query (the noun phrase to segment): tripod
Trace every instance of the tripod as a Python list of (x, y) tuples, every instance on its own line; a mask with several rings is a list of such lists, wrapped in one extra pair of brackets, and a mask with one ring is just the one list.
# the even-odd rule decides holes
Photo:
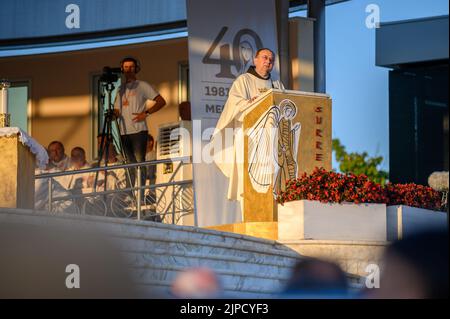
[[(108, 108), (105, 114), (101, 136), (99, 151), (99, 156), (97, 164), (97, 167), (101, 167), (100, 166), (102, 159), (104, 159), (104, 166), (107, 168), (108, 164), (111, 147), (114, 148), (113, 136), (113, 132), (112, 127), (114, 122), (118, 131), (119, 129), (119, 125), (116, 117), (114, 113), (112, 99), (112, 92), (115, 87), (112, 81), (106, 81), (105, 87), (107, 92), (108, 100)], [(124, 161), (124, 165), (128, 163), (125, 152), (123, 150), (122, 142), (120, 138), (118, 140), (119, 151)], [(131, 178), (130, 174), (129, 169), (125, 169), (127, 180), (131, 183)], [(94, 185), (95, 189), (97, 185), (99, 171), (97, 171), (95, 176)], [(104, 189), (106, 192), (108, 174), (105, 172)]]

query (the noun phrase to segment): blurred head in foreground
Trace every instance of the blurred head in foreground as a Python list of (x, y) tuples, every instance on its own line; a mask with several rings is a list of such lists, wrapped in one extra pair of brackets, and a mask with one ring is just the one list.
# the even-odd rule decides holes
[(202, 267), (194, 268), (187, 269), (179, 273), (172, 284), (170, 292), (176, 298), (216, 298), (220, 296), (221, 292), (221, 286), (218, 278), (214, 271), (210, 269)]
[(380, 278), (380, 287), (367, 292), (367, 298), (382, 298), (411, 299), (434, 298), (448, 298), (449, 264), (449, 253), (448, 232), (445, 230), (427, 230), (429, 231), (414, 234), (392, 243), (385, 251), (382, 270)]
[(0, 223), (0, 250), (1, 254), (0, 273), (0, 298), (134, 298), (138, 297), (133, 286), (122, 257), (112, 243), (104, 235), (86, 230), (86, 227), (66, 226), (31, 225), (16, 223)]
[(327, 261), (311, 258), (306, 258), (297, 262), (293, 268), (291, 276), (283, 292), (283, 296), (294, 296), (309, 298), (314, 298), (345, 297), (348, 290), (348, 284), (346, 275), (337, 264)]

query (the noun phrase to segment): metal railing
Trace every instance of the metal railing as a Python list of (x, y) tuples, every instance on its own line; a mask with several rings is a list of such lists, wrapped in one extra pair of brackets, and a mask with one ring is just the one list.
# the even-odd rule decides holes
[[(47, 211), (54, 212), (60, 210), (76, 213), (131, 218), (159, 221), (167, 223), (177, 224), (183, 216), (194, 214), (193, 196), (194, 192), (192, 179), (177, 181), (176, 177), (182, 166), (191, 164), (191, 157), (179, 157), (175, 158), (165, 159), (136, 163), (111, 165), (79, 170), (74, 170), (34, 175), (40, 187), (44, 187), (45, 182), (49, 191), (46, 200)], [(168, 179), (168, 182), (155, 184), (141, 185), (141, 168), (150, 166), (178, 163)], [(104, 174), (103, 185), (94, 185), (90, 188), (82, 187), (73, 188), (62, 185), (58, 179), (64, 178), (73, 181), (74, 175), (79, 175), (83, 178), (88, 178)], [(132, 187), (126, 181), (117, 179), (111, 171), (123, 170), (129, 181), (129, 173), (130, 169), (135, 169), (136, 185)], [(113, 179), (113, 183), (108, 183), (108, 179)], [(55, 196), (58, 191), (60, 196)], [(43, 201), (41, 198), (41, 207)]]

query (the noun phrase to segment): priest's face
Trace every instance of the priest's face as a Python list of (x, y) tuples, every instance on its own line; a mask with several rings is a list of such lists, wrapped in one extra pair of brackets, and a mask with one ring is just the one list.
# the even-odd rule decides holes
[(269, 50), (263, 50), (259, 52), (259, 53), (254, 59), (255, 69), (258, 74), (263, 77), (267, 77), (272, 70), (273, 68), (274, 62), (274, 58), (273, 53)]

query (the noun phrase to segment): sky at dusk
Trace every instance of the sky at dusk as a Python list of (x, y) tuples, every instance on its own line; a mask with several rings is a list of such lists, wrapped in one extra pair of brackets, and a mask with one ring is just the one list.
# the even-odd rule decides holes
[[(380, 12), (380, 23), (436, 16), (448, 15), (449, 4), (447, 0), (381, 0), (377, 1), (361, 0), (352, 0), (347, 2), (329, 6), (326, 10), (326, 90), (333, 100), (333, 138), (339, 138), (349, 152), (360, 152), (367, 151), (370, 156), (380, 155), (384, 157), (382, 168), (388, 170), (389, 143), (388, 102), (388, 75), (389, 69), (375, 66), (375, 29), (367, 29), (366, 24), (366, 18), (370, 13), (366, 13), (366, 7), (371, 4), (378, 5)], [(337, 164), (333, 161), (333, 168), (337, 168)], [(301, 12), (301, 17), (306, 14)]]

